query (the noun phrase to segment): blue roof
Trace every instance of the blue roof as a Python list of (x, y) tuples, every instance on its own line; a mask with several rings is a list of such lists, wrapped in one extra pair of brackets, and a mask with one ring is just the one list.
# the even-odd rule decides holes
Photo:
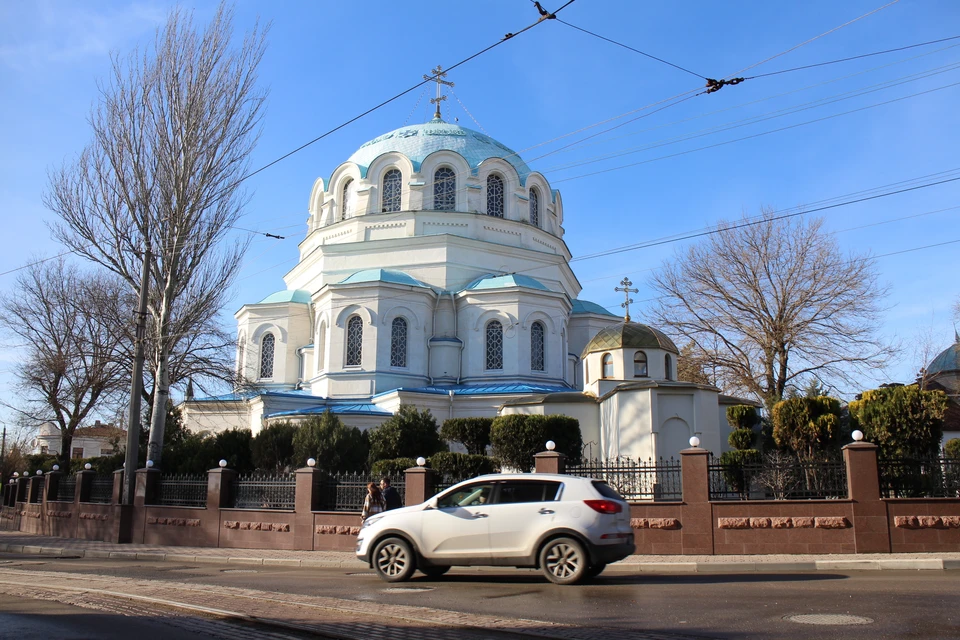
[(439, 150), (449, 150), (462, 155), (473, 171), (488, 158), (503, 158), (517, 170), (522, 185), (531, 171), (524, 161), (510, 148), (482, 133), (454, 124), (447, 123), (440, 119), (435, 118), (429, 123), (402, 127), (382, 135), (362, 145), (348, 160), (356, 163), (361, 168), (361, 176), (365, 178), (369, 166), (377, 157), (389, 152), (397, 152), (408, 158), (412, 163), (416, 172), (420, 172), (420, 165), (427, 156)]
[(600, 305), (589, 301), (574, 299), (572, 302), (572, 314), (582, 314), (591, 313), (615, 317), (619, 317), (618, 314), (613, 313)]
[(483, 290), (516, 287), (524, 287), (546, 291), (550, 291), (547, 287), (537, 280), (529, 276), (516, 274), (510, 274), (499, 276), (489, 274), (478, 278), (469, 284), (464, 290)]
[(417, 280), (408, 274), (402, 271), (377, 268), (359, 271), (352, 274), (343, 280), (340, 284), (371, 282), (376, 282), (378, 281), (420, 287), (429, 288), (429, 286)]
[(310, 304), (312, 296), (310, 292), (305, 290), (298, 289), (296, 290), (284, 290), (276, 292), (261, 300), (258, 304), (279, 303), (289, 302), (306, 304)]
[(314, 396), (309, 391), (302, 389), (291, 389), (279, 391), (275, 390), (256, 390), (250, 389), (213, 396), (194, 398), (192, 402), (222, 402), (246, 400), (258, 396), (289, 397), (315, 397), (319, 400), (323, 400), (323, 396)]
[(506, 383), (502, 384), (468, 385), (439, 385), (414, 388), (403, 387), (378, 394), (374, 397), (380, 396), (395, 392), (403, 392), (448, 395), (452, 390), (455, 395), (495, 395), (525, 393), (533, 394), (569, 391), (569, 387), (560, 385), (527, 383)]
[(392, 412), (381, 409), (375, 405), (370, 403), (354, 403), (350, 404), (326, 404), (299, 409), (283, 411), (269, 414), (268, 417), (287, 416), (315, 415), (322, 414), (329, 410), (331, 413), (339, 415), (343, 414), (360, 415), (387, 416), (393, 416)]

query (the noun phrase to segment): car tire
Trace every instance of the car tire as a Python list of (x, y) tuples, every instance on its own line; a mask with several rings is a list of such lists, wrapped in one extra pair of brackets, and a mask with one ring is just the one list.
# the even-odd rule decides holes
[(594, 578), (600, 575), (605, 569), (607, 565), (606, 563), (599, 563), (589, 567), (585, 574), (585, 578)]
[(378, 542), (374, 550), (373, 557), (374, 569), (379, 577), (386, 582), (400, 582), (408, 580), (416, 570), (416, 559), (409, 544), (405, 540), (395, 537), (391, 537)]
[(425, 567), (420, 567), (420, 571), (427, 577), (431, 579), (437, 579), (441, 577), (449, 571), (451, 567), (449, 566), (429, 566)]
[(587, 576), (588, 568), (588, 559), (582, 544), (573, 538), (562, 537), (548, 541), (541, 549), (539, 558), (541, 568), (546, 578), (555, 584), (566, 585), (578, 583)]

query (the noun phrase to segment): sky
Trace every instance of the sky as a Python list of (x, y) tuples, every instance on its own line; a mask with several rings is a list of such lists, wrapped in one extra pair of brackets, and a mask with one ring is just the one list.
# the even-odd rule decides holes
[[(563, 194), (565, 236), (585, 298), (619, 313), (622, 295), (613, 290), (625, 275), (639, 288), (631, 314), (642, 319), (654, 295), (647, 281), (654, 269), (696, 240), (682, 240), (585, 259), (590, 254), (684, 235), (769, 208), (778, 211), (813, 208), (960, 176), (960, 39), (786, 73), (756, 76), (960, 35), (960, 4), (950, 0), (874, 0), (767, 2), (760, 0), (697, 1), (576, 0), (559, 13), (560, 21), (545, 21), (454, 69), (447, 78), (456, 84), (443, 106), (445, 119), (485, 132), (517, 152)], [(268, 51), (260, 67), (260, 83), (270, 92), (262, 135), (249, 165), (257, 169), (414, 85), (438, 63), (447, 68), (537, 21), (536, 7), (526, 0), (430, 3), (363, 2), (238, 2), (234, 21), (238, 39), (258, 21), (270, 24)], [(73, 159), (91, 139), (87, 117), (98, 99), (98, 82), (108, 76), (110, 56), (149, 46), (174, 3), (164, 1), (112, 2), (39, 0), (0, 3), (0, 217), (0, 294), (12, 291), (19, 266), (62, 251), (48, 233), (55, 216), (42, 205), (49, 170)], [(881, 333), (904, 348), (880, 379), (864, 379), (860, 389), (840, 389), (846, 396), (885, 380), (909, 382), (923, 361), (952, 343), (960, 288), (956, 270), (960, 251), (960, 180), (816, 212), (845, 253), (875, 256), (880, 281), (889, 288)], [(285, 287), (282, 277), (295, 264), (306, 229), (308, 198), (316, 177), (326, 178), (364, 142), (401, 126), (430, 120), (432, 87), (414, 90), (248, 179), (251, 198), (241, 227), (285, 236), (283, 241), (255, 235), (223, 318), (232, 327), (234, 311)], [(0, 401), (16, 401), (10, 373), (18, 354), (8, 346), (0, 349)], [(694, 95), (708, 77), (748, 79), (710, 94)], [(210, 19), (216, 3), (199, 0), (189, 5), (199, 25)], [(643, 52), (646, 56), (579, 30), (575, 26)], [(15, 420), (9, 411), (0, 409), (0, 422)], [(552, 11), (562, 3), (543, 2)]]

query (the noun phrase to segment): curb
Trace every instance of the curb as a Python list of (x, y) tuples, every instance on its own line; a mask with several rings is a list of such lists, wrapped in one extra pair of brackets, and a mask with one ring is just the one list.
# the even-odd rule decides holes
[[(911, 571), (960, 571), (960, 559), (931, 558), (850, 560), (824, 560), (785, 562), (622, 562), (609, 565), (605, 573), (609, 575), (628, 573), (687, 574), (694, 573), (760, 573), (828, 571), (873, 571), (888, 570)], [(235, 557), (148, 552), (128, 552), (21, 545), (0, 544), (0, 552), (58, 557), (212, 564), (222, 564), (306, 568), (328, 568), (367, 569), (362, 561), (321, 560), (305, 560), (293, 558), (265, 558)], [(503, 567), (470, 567), (469, 570), (499, 570)]]

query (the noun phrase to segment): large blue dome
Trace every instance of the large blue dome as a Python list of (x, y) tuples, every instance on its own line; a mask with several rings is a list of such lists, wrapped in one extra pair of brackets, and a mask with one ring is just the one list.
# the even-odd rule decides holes
[(382, 135), (362, 145), (348, 160), (357, 164), (361, 170), (361, 176), (366, 177), (367, 169), (374, 160), (385, 153), (394, 152), (402, 154), (412, 162), (415, 171), (419, 172), (422, 161), (432, 153), (441, 150), (447, 150), (455, 152), (462, 156), (474, 171), (485, 160), (492, 158), (502, 158), (509, 162), (518, 172), (522, 184), (530, 172), (529, 168), (516, 152), (485, 134), (454, 124), (447, 123), (437, 117), (428, 123), (402, 127)]

